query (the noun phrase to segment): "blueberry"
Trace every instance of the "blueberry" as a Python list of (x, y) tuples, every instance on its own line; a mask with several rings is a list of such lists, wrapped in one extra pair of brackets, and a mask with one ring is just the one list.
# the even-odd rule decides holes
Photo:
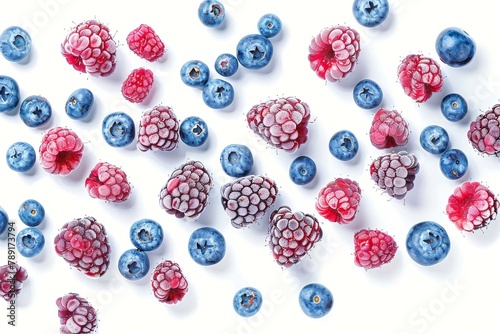
[(2, 235), (7, 229), (8, 224), (9, 222), (9, 218), (7, 213), (1, 206), (0, 209), (0, 235)]
[(31, 48), (31, 38), (28, 32), (22, 28), (17, 26), (11, 26), (2, 32), (0, 36), (0, 43), (1, 51), (3, 55), (8, 61), (17, 62), (25, 59), (30, 52)]
[(109, 114), (103, 119), (102, 126), (102, 133), (105, 140), (110, 146), (117, 147), (123, 147), (129, 145), (134, 140), (135, 136), (135, 125), (132, 118), (124, 112), (114, 112)]
[(468, 105), (465, 99), (460, 94), (454, 93), (450, 93), (443, 98), (441, 102), (441, 111), (444, 117), (448, 120), (452, 122), (456, 122), (462, 120), (468, 112)]
[(363, 79), (356, 84), (353, 90), (353, 97), (354, 101), (360, 108), (367, 109), (372, 109), (377, 107), (381, 104), (383, 97), (383, 92), (381, 88), (375, 81), (368, 79)]
[(299, 294), (299, 303), (302, 310), (306, 315), (312, 318), (319, 318), (325, 316), (331, 309), (333, 305), (333, 297), (331, 291), (323, 285), (318, 283), (311, 283), (304, 286), (301, 290)]
[(311, 158), (307, 156), (300, 156), (295, 158), (290, 165), (289, 170), (289, 177), (295, 184), (300, 185), (304, 185), (309, 183), (315, 178), (317, 170), (315, 162)]
[(461, 67), (469, 63), (474, 56), (476, 49), (475, 43), (464, 30), (455, 27), (451, 27), (443, 30), (438, 36), (436, 40), (435, 47), (437, 54), (442, 62), (452, 67)]
[(234, 177), (241, 177), (249, 175), (252, 169), (254, 161), (253, 156), (250, 149), (246, 146), (241, 144), (230, 144), (225, 147), (222, 151), (220, 157), (220, 161), (223, 171), (228, 175)]
[(263, 36), (267, 38), (271, 38), (279, 34), (282, 28), (282, 23), (280, 19), (276, 14), (269, 13), (262, 16), (259, 20), (257, 26), (259, 33)]
[(41, 224), (45, 217), (45, 210), (42, 204), (38, 201), (34, 199), (26, 199), (20, 206), (18, 210), (18, 215), (23, 223), (30, 227), (35, 227)]
[(448, 148), (449, 142), (449, 138), (448, 134), (446, 130), (440, 126), (436, 125), (430, 125), (425, 128), (421, 132), (419, 140), (421, 145), (424, 150), (432, 154), (441, 154)]
[(122, 253), (118, 261), (118, 268), (123, 277), (130, 280), (137, 280), (142, 278), (146, 276), (149, 271), (150, 267), (150, 262), (147, 253), (137, 249), (129, 249)]
[(162, 244), (163, 240), (163, 230), (160, 224), (153, 220), (149, 219), (141, 219), (132, 224), (130, 231), (130, 238), (133, 245), (138, 249), (142, 251), (151, 251), (157, 249)]
[(207, 141), (209, 134), (208, 126), (204, 120), (199, 117), (195, 116), (190, 116), (181, 122), (179, 132), (180, 139), (187, 145), (193, 147), (198, 147), (202, 145)]
[(359, 144), (357, 139), (355, 135), (351, 131), (345, 130), (340, 130), (334, 134), (331, 138), (329, 142), (329, 150), (332, 155), (336, 158), (343, 161), (347, 161), (353, 159), (356, 155), (359, 149)]
[(25, 124), (30, 127), (36, 127), (44, 125), (48, 122), (52, 115), (52, 108), (48, 100), (44, 97), (37, 95), (32, 95), (25, 98), (21, 104), (20, 109), (20, 117)]
[(455, 180), (460, 178), (467, 172), (468, 168), (468, 160), (464, 152), (458, 149), (449, 149), (442, 154), (440, 158), (440, 168), (442, 172), (448, 179)]
[(203, 88), (202, 97), (205, 104), (211, 108), (216, 109), (221, 109), (229, 106), (233, 102), (234, 98), (234, 89), (232, 85), (228, 82), (224, 80), (220, 79), (212, 79), (207, 82)]
[(225, 255), (226, 245), (223, 235), (217, 230), (211, 227), (201, 227), (194, 231), (189, 238), (188, 249), (191, 258), (197, 263), (204, 266), (210, 266), (219, 263)]
[(87, 117), (92, 107), (94, 102), (94, 98), (93, 94), (89, 89), (83, 88), (79, 88), (70, 95), (66, 102), (65, 109), (67, 115), (71, 118), (77, 120), (83, 119)]
[(45, 239), (43, 234), (38, 228), (34, 227), (29, 227), (22, 230), (17, 234), (16, 241), (16, 245), (19, 252), (22, 256), (29, 258), (33, 257), (37, 255), (41, 252), (43, 248), (45, 243)]
[(252, 287), (244, 287), (236, 292), (233, 299), (233, 307), (237, 314), (244, 317), (250, 317), (256, 314), (260, 309), (262, 305), (262, 296), (259, 290)]
[(237, 58), (233, 55), (229, 53), (223, 53), (218, 56), (215, 61), (214, 67), (217, 73), (224, 77), (229, 77), (233, 75), (237, 72), (239, 65)]
[(13, 170), (17, 172), (26, 172), (32, 169), (35, 163), (36, 159), (36, 154), (34, 149), (29, 143), (23, 142), (16, 142), (9, 147), (6, 154), (6, 160), (9, 167)]
[(16, 81), (12, 78), (8, 76), (0, 75), (0, 112), (7, 112), (11, 111), (16, 108), (19, 104), (20, 100), (20, 94), (19, 87)]
[(448, 255), (450, 248), (450, 240), (446, 231), (441, 225), (431, 221), (425, 221), (416, 224), (410, 228), (406, 238), (406, 248), (411, 258), (420, 265), (427, 266), (433, 265), (439, 263)]
[(203, 61), (197, 60), (189, 60), (181, 66), (180, 74), (182, 81), (187, 85), (191, 87), (202, 87), (206, 84), (209, 79), (210, 72), (209, 68)]
[(272, 58), (273, 52), (273, 46), (269, 39), (265, 37), (260, 34), (249, 34), (240, 39), (237, 45), (236, 56), (239, 62), (244, 68), (256, 70), (264, 67), (269, 64)]
[(388, 0), (355, 0), (352, 8), (353, 14), (357, 22), (363, 26), (371, 28), (380, 25), (387, 18), (389, 11), (389, 5)]
[(223, 22), (225, 18), (225, 9), (222, 3), (216, 0), (204, 0), (200, 5), (198, 9), (198, 16), (201, 22), (206, 26), (211, 27), (215, 27), (220, 26)]

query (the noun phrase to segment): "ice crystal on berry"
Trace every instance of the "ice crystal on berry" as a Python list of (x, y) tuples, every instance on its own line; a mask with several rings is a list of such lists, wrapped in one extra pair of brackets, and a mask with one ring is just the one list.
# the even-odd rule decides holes
[(144, 152), (150, 150), (171, 151), (177, 147), (179, 136), (179, 122), (171, 107), (159, 105), (147, 110), (142, 115), (139, 125), (137, 147)]
[(492, 108), (481, 114), (475, 120), (471, 122), (467, 135), (470, 142), (474, 149), (481, 153), (483, 153), (500, 157), (500, 104), (496, 104)]
[(96, 198), (111, 202), (122, 202), (128, 199), (131, 191), (131, 187), (127, 179), (126, 173), (118, 167), (106, 162), (99, 162), (94, 167), (85, 181), (85, 186), (90, 196)]
[(398, 77), (406, 95), (407, 95), (417, 102), (421, 103), (427, 101), (433, 93), (441, 91), (443, 83), (443, 76), (441, 72), (439, 64), (431, 58), (416, 54), (411, 54), (404, 58), (398, 68)]
[(342, 224), (348, 224), (355, 218), (361, 198), (361, 190), (357, 182), (347, 178), (338, 178), (330, 182), (320, 190), (315, 206), (319, 214), (326, 219), (332, 222), (336, 222)]
[(47, 131), (43, 137), (39, 149), (40, 158), (43, 169), (47, 172), (53, 174), (67, 175), (68, 174), (79, 166), (83, 154), (84, 144), (77, 134), (71, 130), (63, 127), (55, 127)]
[(129, 33), (126, 39), (127, 43), (129, 47), (135, 54), (144, 59), (148, 61), (152, 62), (157, 60), (163, 56), (165, 52), (165, 45), (156, 33), (153, 28), (146, 24), (141, 24), (140, 26)]
[(28, 277), (27, 270), (16, 263), (10, 263), (5, 265), (0, 266), (0, 297), (9, 302), (16, 300), (20, 292), (24, 282)]
[(139, 103), (144, 101), (149, 94), (152, 88), (154, 81), (154, 75), (152, 71), (148, 69), (144, 68), (139, 68), (133, 70), (127, 77), (124, 81), (121, 88), (121, 92), (125, 99), (131, 102), (135, 103)]
[(355, 253), (355, 264), (366, 269), (371, 269), (379, 267), (391, 261), (394, 257), (398, 247), (393, 237), (383, 232), (378, 230), (363, 229), (355, 233), (354, 237)]
[(188, 283), (178, 264), (169, 260), (165, 260), (157, 265), (153, 272), (152, 277), (151, 286), (155, 297), (162, 303), (173, 304), (180, 302), (188, 291)]
[(97, 313), (94, 307), (84, 298), (77, 293), (69, 293), (56, 299), (56, 304), (58, 308), (58, 315), (60, 319), (60, 325), (61, 323), (60, 332), (62, 334), (78, 334), (91, 333), (95, 331), (97, 327)]
[(389, 148), (406, 145), (409, 138), (409, 132), (408, 125), (399, 112), (395, 110), (389, 110), (381, 108), (375, 113), (370, 130), (370, 141), (376, 148), (381, 149)]

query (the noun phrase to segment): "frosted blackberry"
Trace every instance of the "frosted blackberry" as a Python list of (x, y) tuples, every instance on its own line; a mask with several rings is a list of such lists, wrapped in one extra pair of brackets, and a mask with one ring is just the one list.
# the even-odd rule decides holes
[(25, 268), (15, 263), (0, 265), (0, 298), (1, 298), (10, 303), (16, 300), (21, 291), (24, 282), (28, 278), (28, 274)]
[(180, 302), (188, 291), (188, 283), (178, 264), (170, 260), (165, 260), (157, 265), (153, 271), (151, 285), (154, 295), (161, 303), (174, 304)]
[(139, 124), (137, 146), (140, 151), (144, 152), (150, 150), (170, 151), (176, 148), (177, 146), (179, 135), (179, 122), (171, 107), (160, 105), (158, 105), (145, 111), (142, 116)]
[(473, 121), (470, 124), (467, 136), (473, 148), (480, 153), (500, 157), (500, 104), (496, 104), (492, 108), (481, 114)]
[(94, 332), (97, 327), (97, 323), (98, 321), (96, 309), (83, 297), (76, 293), (69, 293), (56, 299), (56, 303), (61, 326), (60, 331), (61, 334), (81, 334)]

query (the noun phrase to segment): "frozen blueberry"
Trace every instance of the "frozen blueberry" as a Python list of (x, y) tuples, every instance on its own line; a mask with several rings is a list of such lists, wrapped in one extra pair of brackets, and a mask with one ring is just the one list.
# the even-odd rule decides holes
[(45, 210), (43, 205), (38, 201), (34, 199), (26, 199), (20, 206), (18, 210), (18, 215), (21, 221), (25, 224), (30, 227), (35, 227), (41, 224), (45, 217)]
[(44, 97), (37, 95), (32, 95), (25, 98), (21, 104), (20, 109), (20, 117), (25, 124), (30, 127), (38, 127), (43, 125), (48, 122), (52, 115), (52, 108), (48, 100)]
[(106, 116), (103, 120), (102, 125), (102, 133), (105, 140), (110, 146), (117, 147), (123, 147), (129, 145), (134, 140), (135, 136), (135, 125), (133, 119), (127, 114), (123, 112), (112, 112)]
[(292, 181), (293, 182), (298, 185), (304, 185), (309, 183), (315, 178), (317, 170), (314, 160), (307, 156), (300, 156), (295, 158), (290, 165), (289, 170), (289, 176)]
[(220, 79), (212, 79), (207, 82), (203, 88), (202, 97), (205, 104), (211, 108), (216, 109), (222, 109), (228, 107), (233, 102), (234, 98), (234, 89), (232, 85), (228, 82), (224, 80)]
[(150, 262), (147, 253), (137, 249), (129, 249), (122, 253), (118, 261), (118, 268), (123, 277), (130, 280), (138, 280), (144, 277), (148, 274), (150, 267)]
[(271, 38), (279, 34), (282, 28), (282, 23), (280, 19), (276, 14), (269, 13), (262, 16), (259, 20), (257, 26), (259, 33), (263, 36), (267, 38)]
[(468, 160), (464, 152), (458, 149), (449, 149), (442, 154), (440, 158), (440, 168), (442, 172), (448, 179), (455, 180), (460, 178), (467, 172), (468, 168)]
[(94, 98), (93, 94), (89, 89), (85, 88), (79, 88), (70, 95), (66, 102), (65, 109), (67, 115), (71, 118), (77, 120), (83, 119), (88, 116), (92, 107), (94, 102)]
[(17, 172), (26, 172), (32, 169), (35, 163), (36, 159), (36, 154), (34, 148), (29, 143), (25, 142), (16, 142), (9, 147), (6, 154), (6, 160), (9, 167), (13, 170)]
[(440, 126), (436, 125), (430, 125), (425, 128), (421, 132), (419, 140), (421, 145), (423, 149), (432, 154), (441, 154), (448, 148), (449, 142), (449, 138), (448, 134), (446, 130)]
[(252, 287), (244, 287), (236, 292), (233, 299), (233, 307), (237, 314), (243, 317), (250, 317), (256, 314), (260, 309), (262, 305), (262, 296), (259, 290)]
[(141, 219), (132, 224), (130, 231), (130, 238), (133, 245), (138, 249), (142, 251), (151, 251), (159, 248), (163, 241), (163, 230), (160, 224), (153, 220), (149, 219)]
[(201, 227), (194, 231), (189, 238), (188, 249), (191, 258), (197, 263), (204, 266), (210, 266), (219, 263), (223, 258), (225, 256), (226, 246), (225, 240), (222, 234), (214, 228), (210, 227)]
[(241, 65), (246, 68), (255, 70), (260, 69), (268, 65), (272, 59), (273, 51), (273, 46), (269, 39), (260, 34), (249, 34), (240, 39), (237, 45), (236, 56)]
[(0, 209), (0, 235), (2, 235), (7, 229), (8, 224), (9, 222), (9, 218), (7, 213), (1, 206)]
[(413, 260), (419, 264), (424, 266), (428, 266), (436, 264), (440, 262), (448, 255), (450, 248), (450, 240), (446, 231), (442, 226), (432, 221), (425, 221), (416, 224), (410, 228), (406, 238), (406, 248), (408, 253)]
[(4, 75), (0, 75), (0, 112), (8, 112), (13, 110), (19, 105), (20, 99), (20, 94), (19, 87), (16, 81), (12, 78)]
[(37, 255), (41, 252), (43, 248), (45, 243), (45, 239), (43, 234), (38, 228), (34, 227), (29, 227), (20, 231), (17, 235), (16, 240), (16, 244), (18, 252), (23, 256), (29, 258), (33, 257)]
[(356, 155), (359, 148), (359, 144), (357, 139), (355, 135), (351, 131), (345, 130), (340, 130), (334, 134), (331, 138), (329, 142), (329, 150), (332, 155), (336, 158), (343, 161), (347, 161), (353, 159)]
[(215, 61), (214, 67), (217, 73), (224, 77), (229, 77), (233, 75), (237, 72), (239, 65), (237, 58), (233, 55), (229, 53), (223, 53), (218, 56)]
[(441, 102), (441, 111), (444, 117), (448, 120), (452, 122), (456, 122), (462, 120), (466, 115), (468, 111), (468, 105), (465, 99), (460, 94), (456, 93), (450, 93), (443, 98)]
[(205, 0), (201, 2), (201, 3), (198, 9), (198, 16), (201, 22), (206, 26), (211, 27), (215, 27), (219, 26), (223, 23), (225, 16), (225, 9), (222, 3), (216, 0)]
[(189, 60), (181, 66), (180, 74), (182, 81), (187, 85), (191, 87), (202, 87), (206, 84), (209, 79), (210, 72), (209, 68), (203, 61), (199, 60)]
[(452, 67), (462, 67), (469, 63), (473, 58), (475, 53), (476, 47), (475, 43), (469, 35), (462, 29), (454, 27), (450, 27), (443, 30), (438, 36), (436, 40), (435, 47), (437, 54), (442, 62)]
[(246, 146), (241, 144), (230, 144), (225, 147), (222, 151), (220, 157), (220, 161), (223, 171), (228, 175), (234, 177), (241, 177), (249, 175), (252, 169), (254, 161), (253, 156), (250, 149)]
[(380, 25), (387, 18), (389, 11), (389, 5), (388, 0), (355, 0), (352, 8), (353, 14), (357, 22), (363, 26), (371, 28)]
[(9, 61), (18, 62), (26, 58), (30, 52), (31, 48), (31, 38), (28, 32), (22, 28), (17, 26), (12, 26), (4, 30), (0, 36), (0, 43), (1, 51), (4, 57)]
[(333, 305), (333, 297), (331, 291), (323, 285), (318, 283), (311, 283), (304, 286), (301, 290), (299, 294), (299, 303), (302, 310), (306, 315), (312, 318), (320, 318), (326, 315), (331, 309)]
[(375, 81), (368, 79), (363, 79), (356, 84), (353, 90), (353, 97), (354, 101), (360, 108), (367, 109), (372, 109), (377, 107), (381, 104), (383, 97), (383, 92), (381, 88)]
[(180, 137), (183, 142), (187, 145), (193, 147), (198, 147), (202, 145), (207, 141), (209, 134), (208, 126), (204, 120), (199, 117), (195, 116), (190, 116), (181, 122), (179, 132)]

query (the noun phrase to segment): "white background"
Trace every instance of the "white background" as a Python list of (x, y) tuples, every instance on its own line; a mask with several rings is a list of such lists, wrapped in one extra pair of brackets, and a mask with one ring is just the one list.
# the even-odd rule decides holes
[[(11, 171), (5, 162), (0, 164), (0, 203), (20, 230), (24, 227), (17, 217), (17, 208), (26, 198), (37, 198), (46, 208), (46, 219), (41, 226), (47, 245), (37, 257), (29, 259), (18, 256), (18, 261), (30, 274), (17, 301), (16, 328), (7, 325), (7, 310), (0, 311), (0, 333), (58, 333), (56, 298), (73, 291), (89, 299), (99, 313), (99, 333), (168, 333), (173, 331), (181, 333), (276, 333), (280, 332), (387, 333), (498, 333), (500, 229), (495, 219), (488, 228), (472, 233), (462, 233), (448, 220), (444, 210), (450, 193), (465, 180), (477, 180), (499, 193), (498, 158), (479, 156), (467, 141), (466, 134), (470, 121), (499, 101), (500, 91), (498, 14), (500, 3), (494, 0), (459, 4), (453, 0), (392, 0), (389, 17), (381, 26), (370, 29), (358, 25), (351, 12), (352, 1), (223, 0), (227, 17), (224, 27), (215, 30), (202, 25), (197, 16), (198, 1), (171, 1), (160, 7), (156, 1), (125, 2), (41, 0), (16, 2), (9, 1), (0, 12), (0, 31), (13, 24), (27, 28), (34, 42), (29, 62), (17, 65), (0, 58), (0, 73), (17, 79), (23, 97), (39, 93), (52, 103), (54, 115), (48, 124), (40, 128), (27, 128), (16, 113), (0, 115), (0, 152), (5, 152), (14, 141), (27, 141), (37, 149), (44, 132), (56, 125), (71, 127), (86, 143), (80, 167), (67, 177), (46, 174), (38, 162), (32, 171), (24, 174)], [(218, 159), (222, 148), (234, 142), (249, 145), (255, 157), (254, 174), (265, 174), (278, 182), (280, 195), (273, 208), (283, 205), (317, 215), (314, 206), (319, 189), (337, 177), (349, 177), (359, 182), (363, 196), (355, 221), (343, 226), (320, 219), (325, 236), (301, 263), (285, 271), (274, 262), (266, 240), (268, 222), (264, 219), (247, 229), (233, 229), (220, 203), (219, 187), (233, 179), (223, 173)], [(416, 155), (422, 165), (414, 187), (404, 201), (392, 200), (372, 183), (367, 168), (374, 158), (391, 150), (379, 151), (369, 143), (368, 133), (374, 111), (359, 109), (352, 100), (352, 87), (364, 77), (377, 81), (384, 91), (383, 107), (400, 111), (409, 124), (411, 136), (405, 149)], [(230, 81), (235, 88), (235, 102), (225, 110), (213, 110), (203, 104), (200, 90), (183, 85), (178, 73), (183, 63), (196, 58), (210, 65), (221, 52), (233, 52), (240, 37), (257, 31), (257, 20), (265, 13), (276, 13), (283, 22), (282, 34), (272, 39), (275, 52), (270, 66), (256, 72), (242, 68)], [(210, 141), (202, 148), (190, 148), (182, 143), (172, 152), (139, 152), (134, 144), (121, 149), (108, 146), (100, 134), (103, 116), (115, 111), (126, 111), (138, 125), (142, 111), (159, 103), (171, 106), (180, 120), (195, 114), (206, 120), (210, 130)], [(128, 237), (130, 224), (145, 217), (161, 222), (166, 235), (162, 247), (150, 254), (152, 268), (163, 259), (178, 261), (189, 282), (189, 291), (182, 302), (174, 306), (159, 303), (151, 293), (149, 275), (138, 282), (126, 281), (116, 268), (120, 253), (132, 247)], [(465, 29), (478, 45), (475, 59), (463, 69), (441, 66), (445, 79), (442, 91), (420, 106), (404, 94), (397, 79), (396, 68), (406, 55), (417, 52), (438, 60), (434, 45), (438, 33), (451, 25)], [(250, 131), (245, 122), (245, 113), (255, 104), (281, 96), (296, 96), (311, 105), (310, 140), (293, 155), (270, 148)], [(108, 231), (112, 250), (110, 269), (103, 278), (92, 280), (70, 267), (54, 251), (53, 240), (59, 228), (67, 221), (87, 215), (94, 216)], [(118, 44), (116, 72), (109, 78), (91, 78), (72, 69), (61, 55), (59, 46), (71, 27), (84, 20), (94, 18), (108, 25)], [(197, 222), (189, 223), (166, 214), (158, 204), (159, 192), (174, 168), (191, 159), (201, 160), (215, 179), (208, 208)], [(355, 71), (341, 83), (324, 83), (309, 67), (307, 59), (309, 41), (322, 29), (336, 24), (347, 24), (361, 33), (361, 54)], [(426, 220), (434, 220), (446, 228), (453, 243), (448, 257), (436, 266), (422, 267), (409, 258), (403, 242), (411, 225)], [(469, 171), (461, 180), (449, 181), (439, 171), (439, 158), (424, 151), (419, 144), (419, 133), (429, 124), (442, 125), (451, 136), (451, 147), (463, 149), (469, 159)], [(399, 248), (393, 262), (369, 272), (353, 264), (353, 233), (362, 228), (378, 228), (394, 236)], [(97, 161), (106, 161), (124, 168), (133, 187), (129, 201), (118, 205), (90, 198), (83, 182)], [(201, 267), (188, 256), (187, 243), (190, 233), (203, 225), (218, 228), (228, 241), (224, 260), (213, 267)], [(152, 65), (133, 54), (126, 45), (126, 34), (143, 22), (152, 25), (167, 46), (166, 58)], [(326, 285), (335, 297), (331, 312), (322, 319), (309, 319), (300, 309), (297, 296), (302, 286), (313, 281)], [(127, 102), (120, 93), (121, 82), (132, 69), (143, 66), (155, 72), (154, 90), (145, 102), (138, 105)], [(360, 139), (359, 155), (351, 162), (339, 162), (328, 152), (328, 142), (334, 131), (349, 129)], [(231, 307), (234, 293), (245, 285), (260, 289), (265, 301), (260, 312), (252, 318), (240, 318)], [(96, 99), (92, 114), (84, 121), (71, 120), (64, 112), (65, 100), (79, 87), (91, 88)], [(319, 173), (311, 185), (297, 186), (288, 179), (289, 162), (301, 154), (315, 159)], [(469, 103), (469, 114), (462, 122), (450, 123), (442, 115), (439, 107), (442, 97), (451, 92), (461, 93)], [(7, 263), (7, 240), (0, 237), (0, 263)]]

